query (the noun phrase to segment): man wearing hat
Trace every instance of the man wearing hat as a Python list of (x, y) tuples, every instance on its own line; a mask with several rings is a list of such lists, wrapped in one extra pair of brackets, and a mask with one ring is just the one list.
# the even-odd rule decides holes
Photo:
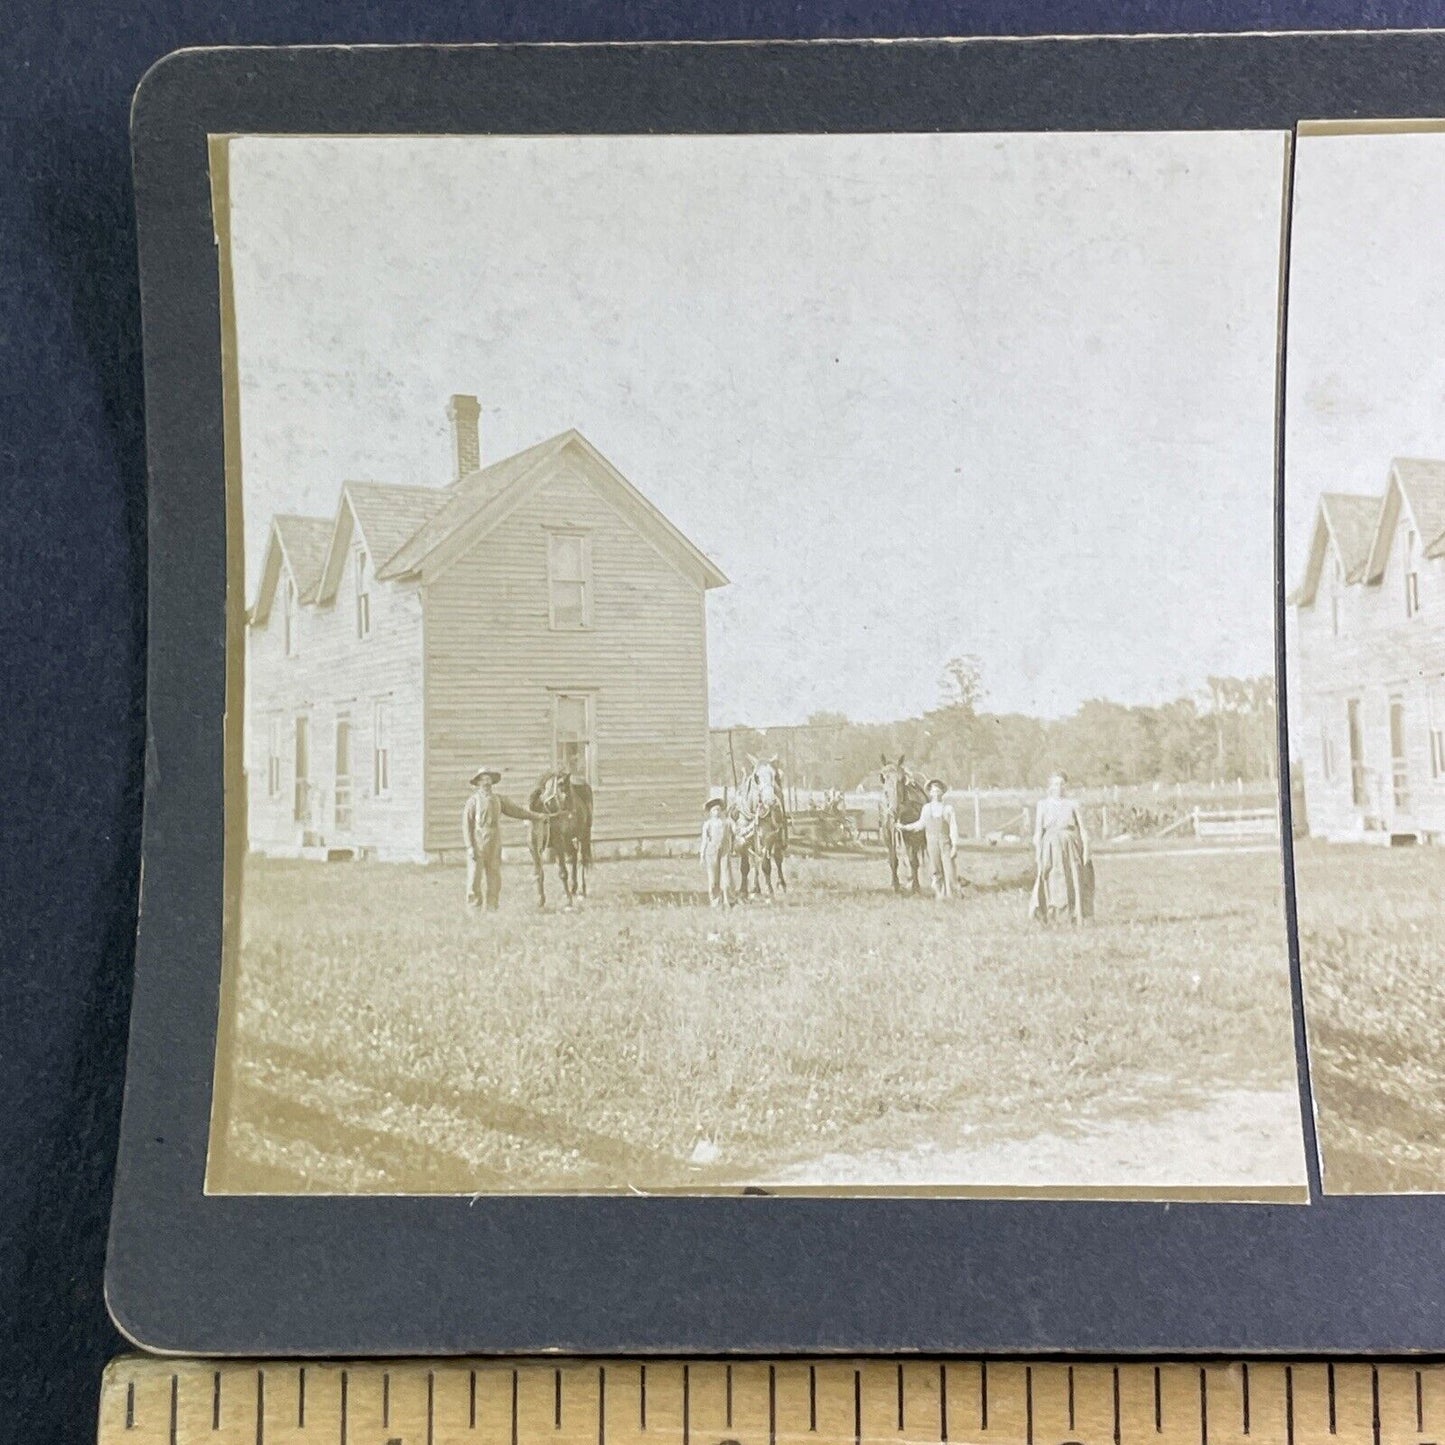
[(928, 801), (923, 806), (919, 818), (914, 822), (900, 825), (903, 831), (924, 831), (935, 897), (940, 900), (953, 897), (956, 886), (954, 864), (958, 843), (958, 827), (954, 807), (945, 800), (948, 785), (936, 776), (927, 782)]
[(485, 765), (469, 778), (474, 791), (469, 797), (464, 808), (463, 829), (469, 863), (466, 900), (470, 907), (485, 906), (488, 911), (497, 911), (500, 899), (502, 846), (501, 821), (503, 817), (525, 820), (541, 818), (542, 814), (516, 805), (494, 790), (501, 779), (501, 770)]
[(723, 799), (714, 797), (707, 801), (701, 835), (699, 856), (707, 878), (710, 904), (714, 907), (731, 907), (731, 859), (734, 848), (733, 824), (726, 815)]

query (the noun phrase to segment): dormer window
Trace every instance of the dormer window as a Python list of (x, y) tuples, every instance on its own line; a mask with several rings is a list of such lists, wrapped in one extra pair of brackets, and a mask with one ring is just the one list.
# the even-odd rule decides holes
[(359, 639), (365, 639), (370, 635), (371, 627), (369, 560), (365, 547), (359, 545), (353, 549), (353, 565), (355, 596), (355, 620), (356, 634)]
[(282, 622), (284, 654), (289, 657), (296, 656), (298, 649), (298, 640), (299, 612), (297, 590), (293, 579), (288, 572), (285, 577), (282, 592)]
[(1418, 538), (1413, 529), (1407, 531), (1405, 540), (1404, 561), (1404, 585), (1405, 611), (1407, 618), (1417, 616), (1420, 610), (1418, 558)]

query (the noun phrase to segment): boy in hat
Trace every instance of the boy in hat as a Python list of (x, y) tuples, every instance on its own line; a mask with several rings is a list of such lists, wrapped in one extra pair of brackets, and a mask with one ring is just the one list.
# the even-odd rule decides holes
[(947, 784), (939, 778), (931, 778), (926, 786), (929, 801), (923, 805), (919, 818), (915, 822), (900, 825), (905, 832), (924, 832), (935, 897), (940, 900), (953, 897), (956, 884), (954, 865), (959, 836), (955, 809), (945, 799)]
[(469, 861), (466, 900), (470, 907), (485, 906), (488, 911), (496, 911), (499, 905), (501, 886), (502, 835), (501, 822), (503, 817), (525, 820), (541, 818), (542, 814), (516, 805), (494, 790), (501, 779), (501, 770), (489, 766), (478, 769), (469, 780), (474, 791), (466, 802), (463, 820), (464, 840)]
[(723, 799), (712, 798), (706, 803), (700, 841), (699, 856), (707, 878), (710, 904), (714, 907), (731, 906), (731, 862), (734, 840), (732, 823), (725, 814)]

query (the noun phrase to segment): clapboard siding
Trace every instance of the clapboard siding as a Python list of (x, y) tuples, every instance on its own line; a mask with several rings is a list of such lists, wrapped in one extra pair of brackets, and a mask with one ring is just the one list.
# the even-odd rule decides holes
[[(371, 631), (367, 638), (357, 637), (354, 556), (349, 546), (334, 601), (299, 608), (296, 655), (284, 655), (283, 606), (272, 606), (264, 624), (248, 627), (248, 697), (247, 772), (250, 846), (261, 852), (292, 853), (304, 845), (338, 849), (359, 848), (383, 857), (421, 857), (424, 782), (422, 605), (417, 585), (370, 581)], [(337, 722), (343, 715), (351, 721), (352, 819), (339, 825), (336, 810)], [(311, 789), (306, 823), (297, 823), (293, 814), (296, 773), (296, 717), (309, 718)], [(376, 704), (390, 705), (390, 794), (380, 797), (374, 785)], [(280, 787), (273, 796), (268, 787), (269, 745), (273, 720), (280, 738)]]
[[(1404, 833), (1445, 837), (1445, 776), (1435, 776), (1430, 735), (1432, 727), (1445, 727), (1445, 559), (1427, 559), (1418, 563), (1420, 611), (1413, 617), (1405, 613), (1404, 527), (1396, 525), (1380, 579), (1338, 587), (1338, 635), (1335, 631), (1330, 582), (1323, 582), (1311, 603), (1294, 608), (1293, 650), (1294, 693), (1289, 700), (1292, 753), (1302, 775), (1309, 831), (1317, 836), (1339, 839)], [(1396, 802), (1390, 715), (1392, 699), (1402, 703), (1407, 795)], [(1356, 803), (1352, 783), (1347, 710), (1352, 699), (1359, 707), (1363, 802)]]
[[(604, 498), (605, 482), (583, 449), (572, 447), (553, 460), (553, 469), (503, 522), (424, 585), (427, 739), (425, 841), (429, 851), (456, 848), (469, 774), (482, 761), (505, 768), (503, 791), (523, 798), (537, 778), (554, 764), (553, 699), (558, 692), (588, 693), (593, 699), (595, 834), (600, 839), (685, 836), (697, 827), (707, 783), (707, 703), (704, 578), (685, 574)], [(587, 631), (558, 631), (549, 625), (548, 528), (581, 529), (591, 538), (592, 617)]]

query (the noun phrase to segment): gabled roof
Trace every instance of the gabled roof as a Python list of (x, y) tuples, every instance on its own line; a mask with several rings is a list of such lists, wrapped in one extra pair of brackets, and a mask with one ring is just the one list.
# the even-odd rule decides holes
[(269, 533), (257, 598), (252, 611), (253, 621), (264, 623), (268, 615), (283, 569), (289, 573), (296, 586), (298, 599), (304, 602), (313, 601), (321, 579), (333, 526), (333, 519), (282, 514), (273, 518)]
[(385, 575), (384, 564), (429, 518), (445, 505), (446, 495), (444, 489), (398, 485), (366, 481), (348, 481), (343, 484), (340, 501), (331, 529), (323, 570), (318, 581), (315, 600), (328, 601), (335, 595), (350, 536), (352, 518), (368, 551), (373, 571), (379, 576)]
[(576, 466), (622, 515), (665, 556), (708, 588), (728, 583), (722, 571), (639, 492), (574, 428), (465, 476), (443, 488), (413, 487), (366, 481), (344, 482), (336, 513), (333, 518), (279, 517), (274, 520), (253, 621), (266, 621), (284, 554), (304, 602), (324, 602), (334, 595), (354, 523), (368, 549), (375, 574), (379, 580), (433, 574), (485, 536), (553, 472), (549, 464), (570, 450)]
[(320, 580), (332, 526), (331, 519), (281, 514), (274, 519), (274, 530), (296, 585), (300, 600), (310, 600)]
[(1403, 506), (1418, 535), (1423, 554), (1432, 557), (1445, 554), (1445, 461), (1414, 458), (1396, 458), (1392, 462), (1371, 545), (1365, 580), (1375, 582), (1382, 578)]
[(700, 575), (705, 589), (727, 584), (727, 576), (573, 428), (508, 459), (467, 475), (447, 489), (452, 497), (378, 573), (382, 579), (439, 570), (497, 526), (538, 485), (551, 474), (549, 464), (569, 450), (609, 501), (674, 564)]
[(378, 576), (384, 579), (404, 575), (415, 570), (432, 551), (544, 458), (553, 454), (571, 433), (562, 433), (512, 456), (467, 474), (446, 488), (432, 492), (439, 504), (429, 518), (425, 519), (403, 545), (390, 554), (384, 566), (378, 561)]
[(1374, 496), (1345, 493), (1326, 493), (1321, 500), (1321, 510), (1327, 521), (1346, 583), (1357, 582), (1363, 575), (1381, 508), (1380, 499)]
[(1358, 582), (1364, 577), (1381, 509), (1381, 500), (1375, 496), (1347, 493), (1325, 493), (1320, 498), (1305, 572), (1300, 584), (1289, 600), (1296, 605), (1311, 605), (1316, 594), (1327, 551), (1332, 551), (1338, 559), (1344, 580), (1348, 583)]
[(434, 515), (446, 504), (445, 493), (436, 488), (393, 485), (375, 482), (350, 481), (345, 484), (343, 491), (352, 503), (359, 527), (371, 552), (373, 565), (379, 569)]
[(1445, 549), (1445, 460), (1413, 458), (1399, 458), (1393, 463), (1392, 472), (1408, 503), (1427, 556), (1440, 556)]

